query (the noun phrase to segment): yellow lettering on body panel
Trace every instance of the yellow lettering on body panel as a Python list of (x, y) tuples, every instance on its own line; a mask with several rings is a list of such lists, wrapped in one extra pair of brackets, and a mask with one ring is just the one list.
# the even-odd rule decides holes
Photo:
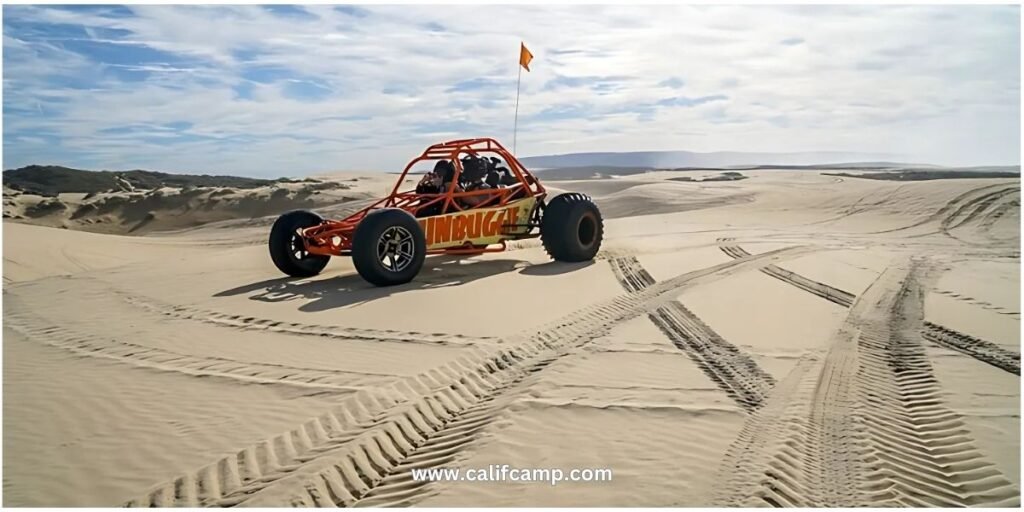
[(433, 240), (434, 243), (443, 243), (451, 240), (451, 217), (447, 216), (435, 217), (434, 230), (435, 232)]
[(497, 207), (452, 213), (428, 218), (425, 226), (428, 248), (434, 250), (461, 246), (467, 242), (476, 245), (488, 245), (497, 243), (511, 235), (523, 234), (527, 231), (526, 224), (535, 201), (533, 197), (520, 200), (510, 206)]
[(468, 238), (473, 239), (480, 238), (482, 233), (481, 227), (481, 223), (483, 215), (483, 212), (475, 212), (471, 214), (469, 221), (470, 220), (467, 231)]
[(481, 221), (482, 225), (483, 236), (488, 237), (494, 236), (498, 234), (499, 223), (495, 221), (495, 217), (499, 212), (492, 210), (483, 213), (483, 217)]
[(463, 213), (452, 218), (452, 226), (451, 241), (460, 241), (466, 237), (467, 220), (469, 219)]

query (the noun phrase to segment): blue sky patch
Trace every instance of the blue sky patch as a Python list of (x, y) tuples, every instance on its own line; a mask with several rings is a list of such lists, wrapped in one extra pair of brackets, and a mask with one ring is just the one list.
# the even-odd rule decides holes
[(658, 85), (662, 87), (666, 87), (676, 89), (682, 88), (685, 84), (683, 80), (677, 77), (671, 77), (658, 83)]
[(236, 99), (247, 100), (253, 99), (253, 93), (254, 87), (251, 82), (241, 82), (232, 86)]
[(303, 20), (315, 20), (319, 18), (301, 6), (293, 5), (284, 5), (278, 4), (276, 5), (263, 5), (262, 7), (268, 11), (282, 17)]
[(423, 27), (430, 32), (439, 33), (446, 32), (447, 30), (444, 25), (436, 22), (428, 22), (423, 24)]
[(78, 13), (82, 13), (97, 16), (117, 19), (134, 17), (134, 13), (130, 7), (121, 5), (54, 5), (49, 7), (56, 10)]
[(153, 63), (166, 63), (170, 64), (191, 62), (192, 59), (176, 54), (160, 50), (138, 43), (111, 43), (94, 40), (67, 40), (60, 43), (62, 47), (86, 57), (97, 63), (112, 64), (135, 65)]
[(333, 91), (328, 85), (306, 80), (289, 80), (284, 88), (284, 93), (285, 97), (302, 101), (319, 101), (324, 99), (331, 95)]
[(364, 8), (352, 5), (340, 5), (334, 7), (334, 10), (352, 17), (360, 18), (364, 18), (369, 16), (370, 12)]
[(114, 65), (112, 66), (104, 66), (101, 68), (105, 77), (108, 77), (115, 81), (131, 83), (136, 82), (144, 82), (152, 76), (152, 71), (142, 67), (134, 66)]
[(194, 125), (193, 123), (185, 121), (174, 121), (176, 122), (167, 123), (162, 126), (174, 130), (178, 131), (187, 130), (193, 127)]
[[(547, 107), (538, 113), (528, 117), (525, 121), (533, 123), (541, 123), (572, 119), (586, 119), (599, 117), (592, 105), (582, 104), (563, 104)], [(523, 119), (521, 116), (520, 120), (522, 123)]]
[(66, 24), (52, 24), (21, 20), (4, 16), (4, 35), (24, 40), (57, 41), (69, 39), (81, 39), (88, 38), (89, 34), (82, 25)]
[(243, 79), (263, 84), (267, 84), (286, 79), (291, 78), (295, 75), (295, 72), (285, 67), (276, 65), (257, 65), (245, 67), (240, 74)]
[(118, 126), (98, 129), (97, 132), (101, 134), (116, 135), (133, 134), (142, 131), (150, 131), (148, 127), (132, 125), (127, 125), (125, 126)]
[(728, 100), (727, 96), (719, 94), (711, 95), (693, 98), (681, 96), (665, 98), (657, 102), (657, 105), (668, 107), (692, 107), (715, 101), (719, 101)]
[(514, 86), (515, 80), (502, 78), (474, 78), (461, 81), (445, 90), (449, 93), (468, 92), (481, 90), (500, 89)]
[(565, 88), (590, 87), (590, 88), (614, 86), (633, 79), (629, 77), (623, 76), (557, 76), (544, 84), (543, 90), (547, 91)]

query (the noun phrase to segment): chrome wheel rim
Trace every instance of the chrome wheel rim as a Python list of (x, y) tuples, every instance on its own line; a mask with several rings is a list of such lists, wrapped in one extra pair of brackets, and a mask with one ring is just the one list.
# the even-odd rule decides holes
[(415, 254), (414, 240), (411, 232), (406, 228), (399, 226), (391, 226), (384, 231), (378, 240), (377, 247), (378, 259), (386, 270), (393, 272), (400, 272), (409, 266), (413, 261)]
[(295, 261), (303, 261), (309, 254), (303, 241), (301, 235), (301, 229), (297, 229), (290, 239), (289, 246), (289, 253)]

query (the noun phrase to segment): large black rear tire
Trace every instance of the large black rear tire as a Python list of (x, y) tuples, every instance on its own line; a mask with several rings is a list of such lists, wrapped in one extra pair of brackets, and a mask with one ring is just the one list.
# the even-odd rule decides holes
[(388, 208), (371, 212), (359, 222), (354, 234), (351, 253), (356, 270), (367, 281), (378, 286), (389, 286), (407, 283), (417, 275), (423, 265), (426, 254), (425, 236), (417, 220), (405, 210)]
[(588, 196), (578, 193), (566, 193), (555, 197), (545, 206), (540, 229), (541, 239), (546, 252), (555, 260), (566, 262), (579, 262), (592, 260), (600, 249), (603, 237), (603, 221), (600, 211)]
[(318, 274), (327, 266), (330, 256), (315, 255), (308, 253), (302, 240), (298, 233), (299, 230), (321, 224), (324, 220), (318, 215), (310, 211), (302, 210), (297, 210), (282, 214), (275, 222), (271, 230), (269, 241), (269, 250), (272, 260), (277, 268), (287, 275), (294, 277), (310, 277)]

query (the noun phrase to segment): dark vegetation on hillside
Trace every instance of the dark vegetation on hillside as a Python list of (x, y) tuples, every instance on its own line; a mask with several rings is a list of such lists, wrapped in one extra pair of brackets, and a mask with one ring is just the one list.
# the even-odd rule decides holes
[(715, 176), (707, 177), (700, 179), (687, 176), (673, 178), (669, 178), (668, 181), (697, 182), (737, 181), (749, 178), (748, 177), (739, 172), (731, 171), (727, 171)]
[(822, 173), (822, 175), (866, 179), (900, 181), (916, 181), (946, 179), (1011, 178), (1020, 178), (1020, 170), (1014, 171), (964, 170), (898, 170), (900, 171), (876, 172), (855, 174), (842, 172), (838, 173)]
[(295, 180), (285, 179), (273, 180), (228, 176), (171, 174), (144, 170), (121, 171), (90, 171), (57, 166), (30, 165), (22, 168), (3, 171), (3, 184), (21, 192), (53, 197), (60, 193), (94, 193), (113, 191), (151, 190), (163, 187), (188, 188), (195, 187), (230, 187), (244, 189), (270, 185), (276, 182), (300, 182), (317, 180)]

